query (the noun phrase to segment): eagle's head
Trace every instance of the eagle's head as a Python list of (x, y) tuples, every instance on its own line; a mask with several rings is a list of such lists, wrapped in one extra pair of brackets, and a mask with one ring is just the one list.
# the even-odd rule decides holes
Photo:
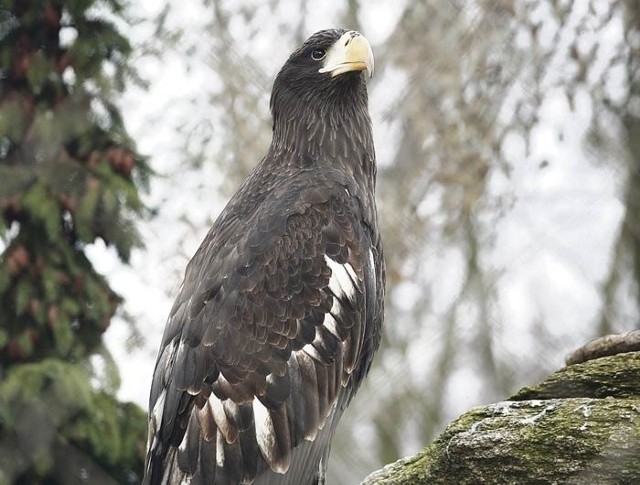
[[(274, 141), (299, 150), (310, 147), (314, 143), (311, 139), (316, 131), (316, 125), (320, 123), (329, 129), (339, 129), (351, 121), (359, 125), (368, 125), (366, 78), (373, 76), (374, 66), (374, 59), (371, 47), (366, 38), (357, 31), (343, 29), (330, 29), (317, 32), (310, 37), (297, 49), (292, 53), (279, 72), (274, 83), (271, 98), (271, 109), (273, 117)], [(318, 139), (318, 143), (325, 141)]]

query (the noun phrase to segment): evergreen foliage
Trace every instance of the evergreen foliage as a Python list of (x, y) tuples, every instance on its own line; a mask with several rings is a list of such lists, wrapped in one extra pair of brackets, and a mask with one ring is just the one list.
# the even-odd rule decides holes
[(125, 20), (119, 0), (0, 0), (0, 252), (0, 483), (139, 483), (144, 451), (146, 420), (139, 407), (118, 402), (95, 377), (89, 358), (102, 351), (102, 336), (122, 299), (96, 271), (85, 253), (86, 246), (102, 238), (126, 263), (133, 247), (141, 243), (133, 223), (146, 211), (137, 190), (145, 188), (151, 171), (127, 134), (113, 99), (135, 75), (127, 63), (131, 47), (116, 25)]

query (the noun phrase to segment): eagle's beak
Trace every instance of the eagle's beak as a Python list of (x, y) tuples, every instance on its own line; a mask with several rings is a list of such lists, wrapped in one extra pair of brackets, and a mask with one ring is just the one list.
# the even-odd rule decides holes
[(342, 35), (338, 41), (330, 48), (325, 59), (323, 66), (319, 71), (321, 73), (330, 72), (332, 77), (348, 72), (355, 71), (366, 71), (370, 78), (373, 74), (374, 70), (374, 59), (371, 47), (367, 39), (359, 33), (354, 31), (349, 31)]

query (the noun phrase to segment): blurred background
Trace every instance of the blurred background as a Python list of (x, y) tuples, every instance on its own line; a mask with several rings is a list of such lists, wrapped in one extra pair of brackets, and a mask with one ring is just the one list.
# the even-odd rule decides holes
[(564, 355), (594, 337), (640, 327), (640, 4), (634, 0), (411, 1), (201, 0), (138, 1), (108, 0), (0, 0), (0, 484), (136, 483), (140, 481), (146, 441), (146, 409), (152, 372), (164, 324), (187, 262), (233, 190), (262, 157), (270, 141), (269, 93), (275, 75), (291, 51), (314, 31), (337, 25), (362, 31), (373, 45), (377, 70), (368, 87), (378, 160), (378, 205), (388, 267), (387, 307), (383, 341), (370, 375), (343, 418), (332, 448), (329, 484), (354, 484), (384, 464), (420, 450), (453, 418), (473, 406), (504, 399), (563, 365)]

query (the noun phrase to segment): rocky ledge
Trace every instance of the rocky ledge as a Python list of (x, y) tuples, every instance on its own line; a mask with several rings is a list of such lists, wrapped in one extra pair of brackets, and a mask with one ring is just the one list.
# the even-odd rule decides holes
[(538, 385), (524, 388), (508, 400), (472, 409), (451, 423), (435, 441), (416, 455), (388, 465), (365, 479), (362, 485), (461, 484), (640, 484), (640, 352), (638, 348), (640, 332), (630, 332), (617, 336), (608, 336), (588, 344), (567, 359), (571, 364), (555, 373)]

